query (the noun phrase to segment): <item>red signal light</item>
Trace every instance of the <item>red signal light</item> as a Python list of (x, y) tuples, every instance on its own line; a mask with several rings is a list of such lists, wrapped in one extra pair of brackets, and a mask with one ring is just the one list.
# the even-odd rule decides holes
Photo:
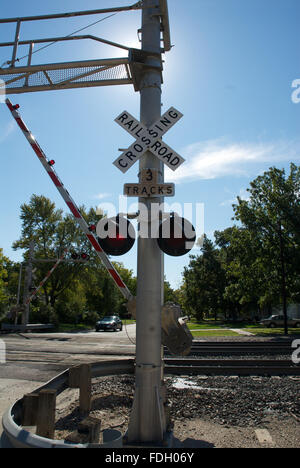
[(89, 260), (89, 255), (88, 255), (85, 253), (81, 253), (81, 259), (86, 260), (86, 261)]
[(131, 223), (126, 219), (122, 217), (117, 216), (117, 217), (108, 219), (104, 218), (97, 224), (97, 237), (100, 247), (109, 255), (116, 256), (120, 256), (125, 254), (131, 249), (134, 244), (135, 240), (135, 232), (133, 227)]
[(53, 166), (55, 163), (55, 161), (53, 160), (49, 160), (48, 163), (49, 166)]
[(171, 256), (181, 256), (186, 254), (192, 249), (196, 239), (196, 233), (194, 228), (190, 222), (185, 219), (178, 216), (173, 216), (162, 222), (159, 228), (159, 236), (157, 240), (159, 248), (165, 253)]

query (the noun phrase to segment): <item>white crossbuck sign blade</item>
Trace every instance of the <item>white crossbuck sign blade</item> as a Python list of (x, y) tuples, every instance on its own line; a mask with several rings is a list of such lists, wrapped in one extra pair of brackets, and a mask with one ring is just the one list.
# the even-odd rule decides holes
[(178, 111), (172, 106), (163, 116), (148, 129), (130, 114), (126, 111), (122, 112), (115, 120), (118, 124), (134, 137), (137, 140), (115, 160), (113, 164), (124, 173), (147, 151), (149, 150), (168, 166), (171, 170), (175, 171), (185, 160), (164, 142), (160, 138), (176, 123), (183, 117), (183, 114)]

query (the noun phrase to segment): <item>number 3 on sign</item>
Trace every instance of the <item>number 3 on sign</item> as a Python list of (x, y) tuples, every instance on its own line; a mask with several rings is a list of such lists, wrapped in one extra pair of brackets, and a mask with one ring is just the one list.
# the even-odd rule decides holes
[(153, 175), (151, 169), (148, 169), (146, 172), (146, 181), (151, 182), (153, 179)]

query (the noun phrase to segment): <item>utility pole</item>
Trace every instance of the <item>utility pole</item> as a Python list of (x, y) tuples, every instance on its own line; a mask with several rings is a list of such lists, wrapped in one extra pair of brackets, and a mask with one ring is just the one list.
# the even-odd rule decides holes
[(24, 286), (23, 303), (22, 324), (23, 325), (27, 325), (29, 321), (29, 312), (30, 304), (26, 302), (30, 295), (30, 289), (32, 281), (32, 266), (34, 251), (34, 242), (30, 240), (29, 249), (29, 255), (27, 264), (25, 272), (25, 279)]
[(287, 302), (286, 281), (286, 273), (285, 262), (284, 247), (284, 243), (282, 233), (282, 227), (281, 220), (279, 220), (278, 223), (278, 230), (280, 245), (280, 253), (281, 275), (281, 279), (282, 299), (283, 305), (284, 327), (284, 334), (288, 336), (288, 327), (287, 306)]
[(22, 277), (22, 273), (23, 265), (24, 264), (20, 263), (19, 273), (18, 282), (17, 299), (17, 306), (19, 306), (20, 300), (21, 285)]
[[(137, 278), (136, 345), (136, 377), (134, 402), (128, 429), (128, 443), (135, 443), (144, 442), (149, 443), (153, 442), (159, 443), (163, 441), (166, 428), (166, 421), (163, 404), (162, 393), (161, 321), (161, 311), (163, 303), (162, 290), (164, 276), (163, 267), (163, 254), (157, 244), (156, 239), (151, 239), (150, 234), (147, 238), (139, 237), (138, 244)], [(146, 65), (140, 87), (140, 120), (148, 129), (161, 115), (161, 56), (159, 6), (158, 0), (144, 0), (142, 15), (142, 51), (147, 52)], [(151, 169), (159, 171), (160, 183), (164, 183), (163, 170), (163, 163), (149, 151), (140, 159), (140, 175), (142, 170)], [(145, 231), (145, 222), (149, 234), (151, 230), (151, 206), (155, 203), (162, 203), (162, 198), (139, 198), (139, 203), (148, 207), (148, 220), (140, 220), (140, 231)]]

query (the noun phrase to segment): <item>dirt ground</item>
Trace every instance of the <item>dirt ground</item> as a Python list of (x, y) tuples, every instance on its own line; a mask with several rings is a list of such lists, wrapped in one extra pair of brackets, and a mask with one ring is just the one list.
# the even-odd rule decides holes
[(174, 429), (174, 447), (203, 448), (300, 448), (300, 424), (293, 418), (289, 418), (279, 421), (275, 416), (267, 419), (257, 427), (238, 427), (226, 426), (199, 419), (175, 422)]
[[(290, 418), (279, 419), (273, 416), (267, 418), (257, 426), (248, 426), (242, 427), (236, 426), (222, 425), (215, 422), (200, 418), (173, 421), (173, 447), (176, 448), (300, 448), (300, 425), (298, 421), (292, 417)], [(124, 435), (128, 427), (129, 417), (129, 413), (128, 409), (124, 407), (123, 409), (119, 408), (118, 414), (114, 411), (92, 411), (91, 415), (101, 420), (101, 430), (110, 428), (117, 429)], [(55, 439), (65, 439), (71, 432), (74, 427), (72, 424), (69, 430), (61, 429), (56, 430)], [(101, 437), (99, 441), (101, 444)]]
[[(296, 415), (278, 414), (269, 412), (258, 420), (247, 414), (248, 409), (240, 408), (244, 415), (239, 424), (232, 424), (229, 420), (223, 420), (209, 412), (209, 408), (204, 408), (200, 418), (195, 413), (187, 419), (181, 411), (179, 418), (170, 416), (173, 427), (173, 448), (180, 448), (300, 448), (300, 420)], [(108, 388), (103, 386), (105, 379), (98, 379), (102, 390), (99, 394), (99, 386), (94, 388), (91, 416), (101, 421), (101, 432), (105, 429), (117, 429), (125, 436), (129, 421), (133, 395), (127, 390), (118, 392), (104, 391)], [(58, 397), (55, 439), (63, 439), (72, 440), (72, 435), (76, 434), (76, 429), (82, 418), (79, 413), (78, 402), (78, 390), (69, 390)], [(128, 383), (125, 379), (123, 390)], [(103, 442), (100, 435), (99, 443)], [(84, 443), (84, 439), (79, 440)]]

